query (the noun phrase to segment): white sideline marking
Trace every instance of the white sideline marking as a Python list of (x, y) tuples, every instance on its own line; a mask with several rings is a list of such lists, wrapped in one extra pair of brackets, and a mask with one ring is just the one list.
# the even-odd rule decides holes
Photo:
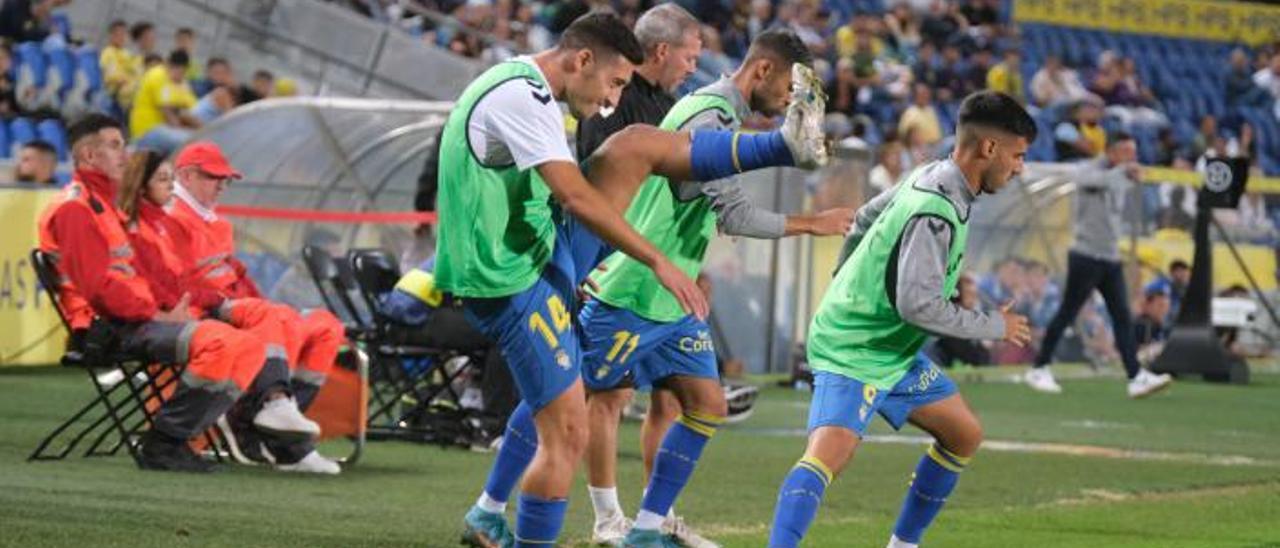
[[(985, 440), (982, 444), (982, 451), (993, 451), (1023, 453), (1051, 454), (1131, 460), (1176, 462), (1225, 466), (1245, 466), (1280, 467), (1280, 461), (1237, 455), (1212, 455), (1197, 453), (1181, 453), (1107, 447), (1101, 446), (1042, 442), (1027, 442), (1008, 440)], [(863, 441), (873, 443), (912, 445), (925, 445), (933, 443), (933, 437), (914, 435), (889, 434), (885, 435), (867, 435)], [(803, 429), (761, 429), (753, 432), (768, 435), (798, 437), (805, 437), (808, 433)]]

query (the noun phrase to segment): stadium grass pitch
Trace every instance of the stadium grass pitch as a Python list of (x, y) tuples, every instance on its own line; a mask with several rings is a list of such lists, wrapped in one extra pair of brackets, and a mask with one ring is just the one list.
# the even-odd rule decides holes
[[(1044, 396), (1000, 380), (1014, 373), (1013, 368), (958, 375), (962, 390), (984, 422), (988, 442), (926, 538), (929, 546), (952, 547), (1280, 547), (1280, 373), (1261, 373), (1245, 388), (1187, 381), (1148, 401), (1128, 401), (1119, 378), (1064, 379), (1065, 395)], [(138, 471), (127, 457), (69, 459), (62, 462), (25, 462), (40, 437), (91, 395), (92, 389), (81, 371), (18, 368), (0, 371), (0, 546), (95, 546), (456, 546), (461, 516), (477, 495), (493, 455), (395, 442), (372, 442), (359, 465), (336, 478), (289, 475), (258, 468), (234, 467), (215, 475), (199, 476)], [(808, 394), (773, 386), (763, 389), (756, 413), (747, 423), (720, 430), (677, 508), (693, 526), (730, 547), (764, 546), (779, 481), (802, 451)], [(882, 547), (886, 542), (910, 473), (924, 447), (917, 431), (895, 433), (879, 421), (847, 472), (834, 484), (810, 534), (807, 547)], [(635, 423), (627, 423), (621, 432), (620, 495), (628, 513), (637, 508), (642, 484)], [(584, 545), (590, 533), (590, 505), (581, 481), (575, 489), (564, 532), (571, 545)], [(322, 448), (335, 456), (348, 449), (341, 441)]]

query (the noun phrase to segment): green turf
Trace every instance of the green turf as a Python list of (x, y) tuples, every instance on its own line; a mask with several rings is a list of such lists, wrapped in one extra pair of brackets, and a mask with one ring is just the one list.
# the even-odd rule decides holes
[[(1280, 375), (1262, 374), (1247, 388), (1182, 382), (1169, 393), (1147, 401), (1128, 401), (1118, 379), (1067, 380), (1062, 397), (1041, 396), (999, 380), (1007, 371), (966, 379), (961, 389), (982, 418), (989, 440), (1090, 445), (1158, 453), (1162, 460), (987, 450), (978, 456), (928, 537), (932, 546), (1023, 546), (1280, 547)], [(403, 443), (373, 442), (360, 465), (336, 478), (298, 477), (242, 466), (211, 477), (138, 472), (126, 458), (73, 458), (59, 463), (27, 463), (24, 459), (40, 437), (92, 391), (82, 372), (43, 369), (0, 372), (0, 546), (453, 546), (460, 517), (476, 496), (492, 456)], [(730, 546), (764, 546), (777, 485), (802, 450), (807, 394), (773, 387), (764, 390), (756, 415), (746, 424), (724, 429), (710, 445), (679, 509), (690, 522)], [(908, 443), (866, 443), (847, 472), (833, 486), (806, 545), (838, 547), (883, 547), (905, 486), (922, 448)], [(622, 430), (621, 493), (624, 506), (634, 512), (642, 484), (634, 423)], [(589, 505), (582, 485), (577, 486), (565, 530), (567, 539), (583, 541), (589, 531)], [(1196, 455), (1247, 457), (1247, 464), (1214, 464)], [(324, 447), (332, 455), (346, 449), (341, 443)], [(875, 434), (891, 433), (881, 424), (872, 429)]]

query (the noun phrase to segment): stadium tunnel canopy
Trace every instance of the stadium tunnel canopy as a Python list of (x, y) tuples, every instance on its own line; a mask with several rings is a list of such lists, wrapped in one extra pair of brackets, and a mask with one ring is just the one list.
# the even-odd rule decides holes
[[(225, 190), (221, 203), (279, 209), (297, 209), (341, 212), (410, 211), (420, 175), (429, 152), (454, 103), (444, 102), (308, 97), (263, 100), (235, 110), (206, 127), (195, 138), (217, 142), (244, 177)], [(238, 233), (251, 250), (281, 257), (295, 257), (319, 222), (249, 218), (233, 218)], [(412, 230), (411, 224), (325, 223), (327, 230), (340, 236), (345, 247), (385, 246), (400, 250), (392, 241), (402, 241)]]

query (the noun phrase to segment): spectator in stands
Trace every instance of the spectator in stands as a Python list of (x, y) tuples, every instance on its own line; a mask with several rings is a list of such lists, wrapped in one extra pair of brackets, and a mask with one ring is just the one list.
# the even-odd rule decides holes
[(31, 41), (42, 41), (51, 34), (52, 14), (53, 9), (61, 5), (66, 4), (68, 0), (8, 0), (0, 4), (0, 39), (6, 39), (10, 42), (15, 43)]
[(901, 137), (905, 150), (904, 161), (904, 169), (908, 170), (936, 159), (936, 150), (933, 143), (928, 142), (925, 137), (925, 133), (920, 126), (911, 126)]
[(261, 99), (261, 95), (251, 87), (240, 84), (229, 61), (220, 57), (211, 57), (206, 64), (207, 83), (212, 88), (200, 98), (191, 113), (205, 125), (235, 107)]
[(930, 4), (929, 13), (922, 19), (920, 31), (923, 40), (932, 43), (936, 48), (941, 48), (952, 42), (953, 38), (967, 31), (969, 23), (960, 12), (959, 8), (954, 2), (943, 0), (935, 0)]
[(143, 58), (128, 50), (129, 31), (126, 21), (116, 20), (110, 24), (108, 31), (108, 42), (101, 52), (99, 58), (104, 88), (121, 106), (127, 108), (131, 103), (142, 73)]
[(1183, 297), (1190, 280), (1191, 273), (1190, 266), (1184, 260), (1176, 259), (1169, 264), (1167, 275), (1163, 273), (1159, 274), (1156, 279), (1144, 286), (1144, 294), (1149, 294), (1154, 291), (1162, 292), (1168, 295), (1170, 300), (1169, 311), (1161, 321), (1166, 325), (1172, 325), (1175, 319)]
[(1162, 229), (1175, 229), (1185, 231), (1190, 231), (1194, 224), (1194, 216), (1186, 209), (1185, 202), (1189, 196), (1185, 187), (1179, 185), (1173, 187), (1169, 192), (1168, 202), (1160, 211), (1157, 216), (1157, 228)]
[(895, 139), (883, 142), (877, 152), (878, 161), (869, 174), (869, 184), (875, 189), (877, 193), (882, 192), (894, 186), (904, 173), (903, 164), (903, 145)]
[[(915, 62), (912, 67), (912, 72), (916, 82), (925, 84), (934, 89), (940, 89), (942, 85), (941, 61), (938, 56), (936, 47), (931, 42), (922, 42), (916, 51)], [(940, 101), (943, 96), (939, 95)]]
[(1100, 57), (1098, 69), (1090, 89), (1104, 100), (1107, 114), (1116, 117), (1126, 128), (1132, 124), (1151, 125), (1163, 125), (1168, 123), (1167, 117), (1150, 107), (1154, 102), (1154, 94), (1141, 83), (1136, 73), (1136, 66), (1132, 58), (1123, 58), (1107, 50)]
[(907, 4), (896, 4), (884, 17), (884, 24), (888, 31), (895, 49), (901, 54), (909, 57), (921, 46), (922, 42), (919, 19)]
[[(942, 336), (926, 348), (926, 352), (935, 363), (943, 367), (950, 368), (957, 362), (972, 365), (988, 365), (992, 363), (991, 354), (988, 342), (969, 339), (964, 339)], [(961, 276), (957, 284), (957, 294), (951, 301), (968, 310), (979, 310), (981, 304), (976, 285), (972, 277), (966, 274)]]
[(266, 98), (272, 96), (274, 91), (275, 77), (272, 73), (266, 70), (258, 70), (253, 74), (251, 87), (259, 98)]
[(964, 85), (963, 91), (959, 96), (963, 97), (987, 87), (988, 74), (993, 64), (993, 54), (990, 47), (984, 46), (979, 48), (971, 55), (966, 64), (963, 77)]
[(285, 77), (277, 78), (272, 88), (272, 97), (292, 97), (298, 94), (297, 82), (291, 78)]
[(166, 64), (149, 69), (144, 75), (129, 116), (130, 130), (140, 148), (149, 148), (167, 154), (176, 150), (190, 135), (191, 131), (200, 127), (202, 123), (188, 111), (197, 104), (197, 100), (185, 78), (189, 58), (185, 52), (174, 50), (170, 55)]
[(1024, 263), (1025, 275), (1025, 311), (1033, 331), (1033, 341), (1038, 342), (1043, 335), (1059, 305), (1061, 298), (1061, 290), (1057, 283), (1050, 279), (1048, 266), (1039, 261), (1029, 260)]
[(1179, 143), (1172, 127), (1167, 126), (1159, 128), (1157, 135), (1155, 159), (1156, 165), (1163, 166), (1172, 166), (1175, 160), (1182, 151)]
[(191, 82), (201, 79), (201, 72), (199, 64), (195, 62), (196, 56), (195, 50), (197, 37), (194, 30), (189, 27), (180, 27), (175, 31), (174, 40), (174, 48), (185, 52), (190, 60), (186, 74), (186, 79)]
[(1149, 286), (1144, 292), (1142, 303), (1139, 313), (1134, 321), (1134, 336), (1138, 351), (1138, 360), (1145, 365), (1155, 360), (1163, 349), (1168, 333), (1168, 328), (1165, 322), (1169, 315), (1171, 308), (1170, 295), (1166, 288), (1154, 287)]
[(960, 8), (962, 14), (971, 27), (981, 28), (985, 37), (989, 38), (999, 34), (999, 0), (966, 0)]
[(1263, 106), (1271, 99), (1266, 90), (1255, 83), (1248, 53), (1239, 47), (1231, 51), (1230, 65), (1225, 75), (1225, 99), (1228, 106)]
[(1058, 161), (1073, 161), (1097, 157), (1106, 147), (1106, 134), (1100, 123), (1101, 111), (1096, 104), (1084, 100), (1073, 107), (1068, 119), (1058, 124), (1054, 132), (1055, 149)]
[(1253, 81), (1255, 85), (1261, 88), (1268, 93), (1275, 99), (1280, 100), (1280, 51), (1272, 54), (1268, 68), (1257, 71), (1253, 76)]
[(938, 71), (938, 81), (935, 87), (938, 91), (938, 99), (942, 102), (950, 102), (965, 97), (965, 67), (960, 47), (955, 44), (948, 44), (942, 48), (942, 59)]
[[(926, 85), (916, 83), (913, 94), (913, 103), (903, 113), (899, 121), (898, 128), (899, 134), (905, 136), (913, 129), (918, 132), (915, 138), (924, 144), (931, 145), (942, 139), (942, 130), (937, 111), (932, 102), (932, 90)], [(913, 144), (912, 140), (908, 140), (908, 146)]]
[(1207, 114), (1201, 117), (1197, 134), (1192, 139), (1190, 146), (1190, 153), (1191, 157), (1197, 159), (1204, 155), (1215, 143), (1218, 138), (1217, 118), (1210, 114)]
[(865, 37), (873, 59), (884, 53), (885, 43), (876, 36), (875, 28), (876, 19), (866, 16), (856, 15), (846, 24), (837, 29), (834, 38), (837, 55), (842, 58), (855, 56), (855, 51), (859, 40)]
[(19, 151), (18, 160), (14, 170), (14, 181), (47, 185), (56, 185), (55, 173), (57, 165), (57, 152), (53, 145), (43, 140), (33, 140), (24, 144)]
[(1082, 101), (1098, 99), (1093, 94), (1089, 92), (1081, 82), (1076, 71), (1065, 67), (1057, 56), (1050, 55), (1045, 58), (1044, 64), (1033, 77), (1031, 84), (1032, 95), (1037, 105), (1047, 108), (1051, 108), (1078, 103)]
[(1026, 104), (1026, 93), (1021, 70), (1021, 53), (1016, 49), (1011, 47), (1004, 50), (1002, 62), (991, 68), (985, 78), (986, 88), (1001, 92), (1014, 98), (1021, 104)]
[(157, 49), (157, 39), (155, 29), (152, 23), (144, 21), (136, 23), (131, 27), (129, 33), (133, 42), (137, 55), (145, 60), (150, 55), (160, 55)]
[(1025, 294), (1026, 278), (1026, 273), (1022, 262), (1014, 257), (1008, 257), (999, 261), (995, 266), (994, 273), (983, 276), (978, 283), (979, 294), (984, 306), (990, 309), (995, 309), (1005, 305), (1012, 301), (1017, 301), (1019, 297)]
[(6, 45), (0, 43), (0, 122), (8, 120), (21, 114), (21, 106), (17, 99), (15, 82), (10, 77), (10, 71), (13, 63), (12, 54)]
[(1104, 315), (1105, 308), (1098, 294), (1094, 293), (1086, 304), (1082, 307), (1077, 321), (1084, 331), (1080, 335), (1081, 342), (1087, 355), (1102, 363), (1114, 363), (1120, 359), (1120, 353), (1116, 350), (1114, 334)]
[(825, 22), (829, 19), (830, 13), (826, 7), (821, 7), (815, 3), (803, 3), (798, 6), (796, 19), (791, 22), (791, 28), (809, 48), (816, 58), (825, 56), (830, 48), (830, 44), (827, 40), (824, 32), (827, 27)]

